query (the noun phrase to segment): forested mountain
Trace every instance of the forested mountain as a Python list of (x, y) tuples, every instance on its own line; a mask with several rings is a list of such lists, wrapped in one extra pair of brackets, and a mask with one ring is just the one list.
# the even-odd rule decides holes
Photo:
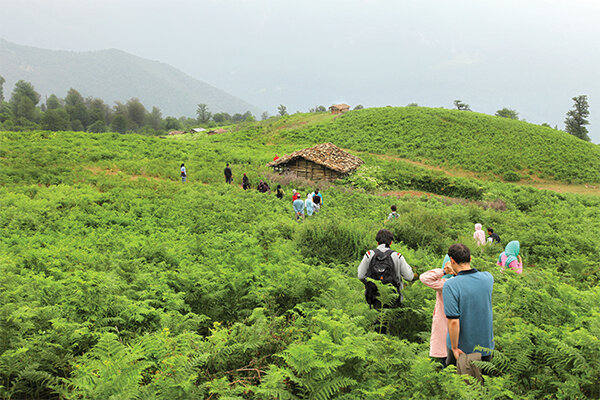
[(245, 113), (247, 110), (259, 116), (262, 110), (209, 84), (191, 77), (171, 66), (163, 63), (146, 59), (115, 49), (86, 52), (79, 52), (50, 50), (18, 45), (0, 38), (0, 75), (5, 78), (4, 91), (8, 96), (17, 80), (24, 80), (32, 83), (43, 99), (53, 93), (62, 98), (70, 88), (77, 88), (84, 97), (91, 96), (102, 98), (108, 104), (130, 98), (138, 98), (145, 106), (158, 106), (165, 115), (185, 116), (194, 116), (199, 103), (207, 104), (211, 112)]

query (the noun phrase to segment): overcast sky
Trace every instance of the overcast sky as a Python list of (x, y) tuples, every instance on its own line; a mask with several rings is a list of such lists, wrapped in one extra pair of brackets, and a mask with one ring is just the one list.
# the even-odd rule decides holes
[(285, 104), (290, 112), (305, 111), (316, 105), (342, 102), (367, 106), (404, 105), (414, 102), (424, 106), (452, 108), (454, 99), (464, 100), (473, 110), (491, 114), (503, 107), (517, 109), (521, 118), (534, 123), (547, 122), (562, 129), (565, 113), (571, 108), (573, 95), (588, 94), (591, 116), (589, 129), (594, 142), (600, 142), (600, 0), (412, 0), (308, 0), (298, 1), (276, 0), (248, 1), (236, 0), (2, 0), (0, 11), (0, 37), (19, 44), (52, 49), (83, 51), (116, 48), (142, 57), (164, 62), (275, 114), (277, 105)]

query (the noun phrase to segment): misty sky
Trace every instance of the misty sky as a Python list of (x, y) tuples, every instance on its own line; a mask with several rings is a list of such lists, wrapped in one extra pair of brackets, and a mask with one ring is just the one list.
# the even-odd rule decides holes
[(52, 49), (82, 51), (115, 48), (143, 57), (164, 62), (275, 114), (277, 105), (285, 104), (290, 112), (305, 111), (316, 105), (342, 102), (367, 106), (404, 105), (414, 102), (424, 106), (452, 108), (454, 99), (464, 100), (473, 110), (491, 114), (503, 107), (515, 108), (522, 118), (534, 123), (547, 122), (562, 129), (565, 113), (571, 108), (573, 95), (588, 94), (591, 116), (589, 129), (594, 143), (600, 141), (600, 0), (461, 0), (362, 0), (307, 1), (267, 0), (259, 1), (207, 0), (2, 0), (0, 11), (0, 37), (19, 44)]

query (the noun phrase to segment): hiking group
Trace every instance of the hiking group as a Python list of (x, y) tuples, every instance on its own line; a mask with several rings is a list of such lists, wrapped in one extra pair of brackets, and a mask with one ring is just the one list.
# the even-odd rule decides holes
[[(481, 380), (481, 372), (471, 361), (489, 361), (494, 348), (492, 303), (493, 277), (489, 272), (479, 271), (471, 266), (471, 251), (465, 244), (455, 244), (450, 246), (440, 268), (432, 269), (420, 275), (416, 274), (403, 256), (390, 248), (394, 238), (392, 232), (386, 229), (381, 229), (376, 236), (377, 247), (365, 254), (357, 270), (357, 276), (365, 285), (365, 299), (370, 307), (380, 310), (386, 308), (396, 308), (401, 306), (403, 299), (403, 280), (409, 282), (418, 276), (422, 283), (436, 291), (436, 301), (433, 313), (430, 341), (430, 356), (438, 360), (443, 366), (456, 365), (458, 374), (469, 374)], [(499, 256), (497, 263), (502, 269), (509, 268), (518, 274), (522, 274), (523, 266), (519, 241), (510, 241)], [(500, 237), (491, 227), (487, 229), (488, 239), (482, 229), (482, 225), (477, 223), (473, 237), (478, 246), (483, 246), (500, 243)], [(378, 287), (375, 281), (384, 284), (390, 284), (396, 289), (398, 296), (392, 304), (382, 304)], [(400, 219), (395, 204), (384, 222)]]
[(305, 200), (301, 200), (301, 194), (294, 189), (293, 188), (292, 204), (297, 222), (298, 221), (304, 220), (305, 216), (311, 216), (321, 210), (323, 202), (323, 197), (321, 192), (317, 189), (311, 193), (308, 193)]
[[(293, 188), (292, 202), (292, 206), (296, 220), (301, 221), (305, 219), (305, 216), (311, 216), (320, 211), (323, 203), (323, 196), (317, 187), (313, 192), (308, 193), (305, 200), (300, 199), (300, 194)], [(232, 184), (233, 180), (233, 172), (228, 162), (223, 172), (224, 174), (226, 184)], [(257, 186), (257, 190), (262, 193), (271, 193), (271, 189), (269, 185), (266, 181), (260, 180)], [(248, 177), (245, 172), (242, 177), (242, 188), (245, 190), (251, 189), (251, 185)], [(185, 183), (187, 179), (187, 173), (184, 165), (182, 162), (180, 169), (182, 183)], [(278, 184), (276, 190), (276, 197), (279, 199), (283, 199), (285, 194), (280, 184)], [(278, 159), (277, 154), (274, 159)]]

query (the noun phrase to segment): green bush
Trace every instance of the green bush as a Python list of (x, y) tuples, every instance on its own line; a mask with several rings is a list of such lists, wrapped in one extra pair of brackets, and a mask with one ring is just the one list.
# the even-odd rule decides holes
[(507, 182), (517, 182), (521, 180), (521, 175), (513, 171), (508, 171), (503, 174), (503, 179)]

